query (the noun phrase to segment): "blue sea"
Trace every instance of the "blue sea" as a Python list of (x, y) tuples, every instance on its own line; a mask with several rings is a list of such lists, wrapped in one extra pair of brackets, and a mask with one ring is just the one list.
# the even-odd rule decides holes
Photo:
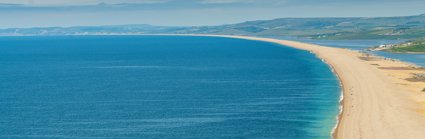
[(335, 125), (339, 109), (340, 86), (337, 79), (328, 66), (311, 53), (266, 42), (214, 37), (162, 36), (42, 36), (38, 37), (0, 37), (0, 138), (157, 138), (184, 139), (219, 138), (265, 138), (288, 139), (331, 139), (330, 133)]

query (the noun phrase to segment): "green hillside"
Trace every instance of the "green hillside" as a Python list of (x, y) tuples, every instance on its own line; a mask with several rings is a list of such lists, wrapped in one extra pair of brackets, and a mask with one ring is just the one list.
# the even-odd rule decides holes
[(418, 41), (408, 42), (400, 44), (397, 45), (389, 49), (387, 49), (387, 51), (399, 53), (425, 53), (425, 40), (420, 40)]
[[(254, 21), (237, 24), (214, 27), (199, 27), (195, 30), (192, 30), (192, 33), (207, 33), (224, 34), (245, 35), (268, 36), (290, 36), (303, 37), (315, 39), (411, 39), (420, 38), (425, 36), (425, 15), (420, 15), (416, 16), (394, 17), (363, 18), (285, 18), (272, 20), (258, 21)], [(224, 32), (222, 31), (234, 28), (235, 32)], [(184, 31), (181, 33), (190, 33)]]
[(0, 35), (4, 36), (13, 35), (98, 35), (131, 34), (214, 34), (237, 35), (262, 36), (264, 37), (271, 36), (284, 36), (299, 37), (317, 39), (404, 39), (416, 39), (425, 37), (425, 13), (424, 15), (410, 16), (388, 17), (362, 18), (361, 17), (355, 18), (285, 18), (270, 20), (251, 21), (235, 24), (216, 26), (171, 27), (146, 25), (128, 25), (106, 26), (84, 27), (70, 27), (64, 28), (60, 27), (42, 28), (18, 28), (0, 29)]

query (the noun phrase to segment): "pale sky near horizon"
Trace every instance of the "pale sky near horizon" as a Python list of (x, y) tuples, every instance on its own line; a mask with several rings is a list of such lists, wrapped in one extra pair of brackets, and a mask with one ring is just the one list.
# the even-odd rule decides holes
[(74, 26), (110, 25), (129, 24), (145, 24), (169, 26), (186, 26), (209, 25), (217, 25), (235, 23), (253, 20), (259, 20), (290, 17), (364, 17), (417, 15), (425, 13), (425, 0), (0, 0), (0, 28), (29, 27)]

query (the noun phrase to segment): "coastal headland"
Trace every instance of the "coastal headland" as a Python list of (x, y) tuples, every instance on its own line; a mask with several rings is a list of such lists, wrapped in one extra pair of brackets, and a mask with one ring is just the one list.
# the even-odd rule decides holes
[(298, 42), (283, 40), (264, 38), (239, 36), (217, 35), (198, 35), (202, 36), (225, 37), (269, 42), (312, 52), (328, 64), (338, 76), (341, 82), (343, 88), (343, 92), (341, 104), (341, 112), (338, 119), (338, 123), (335, 129), (332, 133), (334, 138), (341, 139), (396, 139), (400, 138), (407, 139), (417, 139), (425, 137), (425, 81), (422, 77), (425, 73), (425, 69), (411, 64), (399, 61), (375, 56), (352, 50), (322, 46)]

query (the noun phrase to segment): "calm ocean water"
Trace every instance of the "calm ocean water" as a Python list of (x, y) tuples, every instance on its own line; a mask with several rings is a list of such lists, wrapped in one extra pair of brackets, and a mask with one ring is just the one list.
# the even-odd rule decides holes
[(65, 36), (61, 37), (0, 37), (0, 138), (194, 138), (298, 138), (330, 138), (330, 133), (336, 122), (340, 89), (338, 81), (327, 65), (308, 52), (264, 42), (225, 38), (169, 36)]

